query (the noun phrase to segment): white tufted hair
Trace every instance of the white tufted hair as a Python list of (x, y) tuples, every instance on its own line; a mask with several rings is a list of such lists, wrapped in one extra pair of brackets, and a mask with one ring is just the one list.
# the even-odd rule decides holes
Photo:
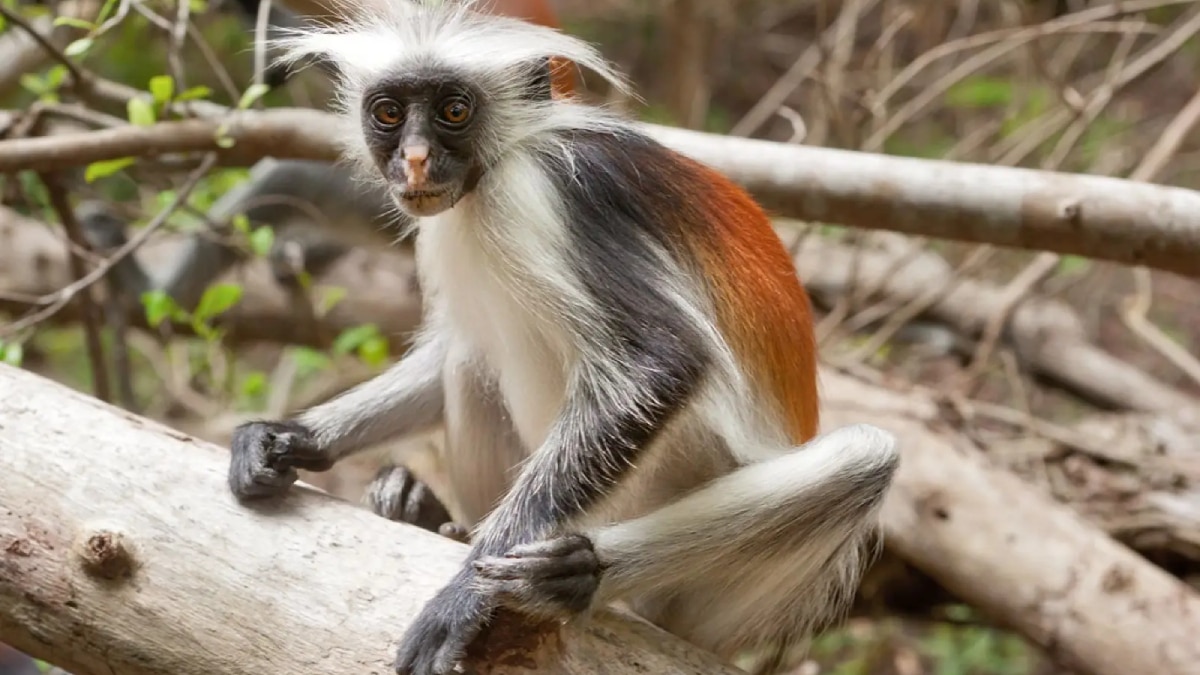
[(481, 12), (485, 0), (348, 0), (342, 7), (348, 13), (340, 23), (287, 29), (273, 43), (281, 50), (281, 61), (292, 64), (308, 57), (324, 57), (338, 70), (337, 105), (343, 115), (341, 135), (348, 159), (362, 164), (368, 160), (358, 120), (364, 91), (392, 75), (432, 68), (445, 69), (484, 84), (495, 123), (488, 126), (486, 149), (488, 156), (503, 154), (521, 142), (547, 138), (546, 132), (562, 129), (586, 129), (619, 132), (630, 122), (601, 108), (583, 105), (572, 97), (534, 104), (520, 98), (531, 64), (546, 58), (563, 58), (598, 75), (619, 91), (633, 96), (628, 80), (589, 43), (552, 28), (510, 17)]

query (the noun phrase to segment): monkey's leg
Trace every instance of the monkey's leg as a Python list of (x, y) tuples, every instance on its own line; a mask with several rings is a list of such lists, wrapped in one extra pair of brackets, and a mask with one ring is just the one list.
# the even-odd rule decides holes
[(728, 658), (740, 649), (798, 644), (824, 625), (839, 618), (852, 599), (860, 579), (877, 546), (878, 511), (899, 463), (893, 435), (866, 424), (834, 430), (787, 454), (735, 470), (661, 508), (636, 519), (516, 547), (503, 556), (477, 561), (477, 579), (513, 609), (537, 616), (567, 619), (590, 607), (620, 599), (630, 601), (639, 613), (675, 634)]

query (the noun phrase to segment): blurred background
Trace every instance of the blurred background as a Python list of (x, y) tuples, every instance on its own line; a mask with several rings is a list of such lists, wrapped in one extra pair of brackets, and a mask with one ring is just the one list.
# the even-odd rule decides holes
[[(613, 99), (585, 77), (590, 94), (656, 123), (801, 145), (1129, 178), (1192, 189), (1200, 184), (1200, 2), (1062, 0), (552, 0), (564, 30), (591, 40), (631, 76), (643, 101)], [(1186, 436), (1182, 460), (1151, 434), (1163, 416), (1200, 408), (1200, 286), (1195, 278), (1079, 257), (782, 219), (777, 223), (817, 308), (822, 360), (884, 386), (919, 385), (942, 394), (949, 421), (978, 441), (993, 462), (1017, 473), (1193, 586), (1200, 580), (1200, 448)], [(71, 282), (63, 238), (48, 224), (60, 221), (50, 192), (31, 170), (0, 175), (0, 299), (0, 326), (26, 321), (0, 338), (2, 359), (76, 387), (220, 444), (239, 421), (316, 403), (374, 374), (402, 352), (405, 336), (394, 331), (412, 316), (363, 319), (395, 308), (396, 299), (349, 298), (333, 284), (290, 287), (252, 265), (269, 258), (273, 242), (247, 228), (217, 229), (203, 214), (249, 175), (247, 167), (205, 170), (136, 259), (151, 270), (179, 256), (190, 236), (220, 238), (251, 262), (210, 286), (208, 314), (180, 318), (170, 299), (137, 297), (134, 318), (117, 318), (106, 298), (118, 293), (98, 287), (93, 330), (80, 325), (88, 314), (74, 305), (41, 320), (27, 321), (44, 297)], [(254, 15), (226, 0), (191, 0), (184, 24), (173, 0), (150, 0), (92, 6), (85, 0), (33, 3), (0, 0), (106, 81), (152, 92), (154, 79), (170, 73), (175, 93), (228, 105), (325, 107), (330, 84), (319, 68), (304, 70), (247, 103), (245, 93), (255, 80)], [(1069, 672), (1022, 638), (987, 620), (899, 560), (886, 555), (868, 576), (851, 620), (818, 640), (797, 675), (1045, 675)], [(71, 130), (108, 128), (135, 121), (139, 110), (116, 99), (77, 101), (61, 93), (68, 72), (7, 20), (0, 33), (0, 132), (14, 138), (35, 109), (44, 125)], [(114, 162), (83, 167), (65, 178), (73, 202), (104, 206), (126, 237), (151, 222), (178, 196), (196, 162)], [(306, 480), (354, 500), (380, 466), (399, 457), (432, 471), (413, 446), (425, 439), (385, 448)], [(243, 326), (254, 310), (269, 313), (299, 345)], [(298, 296), (313, 301), (310, 321), (329, 324), (310, 333), (286, 323)], [(15, 655), (0, 651), (0, 675), (25, 674)], [(104, 10), (111, 23), (59, 20)], [(411, 287), (411, 270), (396, 270), (388, 281)], [(1147, 495), (1171, 496), (1171, 509)]]

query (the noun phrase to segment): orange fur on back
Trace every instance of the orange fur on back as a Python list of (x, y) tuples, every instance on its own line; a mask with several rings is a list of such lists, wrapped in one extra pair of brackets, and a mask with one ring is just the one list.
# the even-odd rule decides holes
[(717, 319), (730, 344), (745, 365), (748, 373), (778, 405), (792, 442), (799, 445), (816, 435), (819, 421), (816, 345), (811, 305), (790, 257), (765, 212), (742, 188), (712, 168), (685, 157), (678, 160), (697, 174), (697, 181), (707, 189), (694, 194), (708, 213), (719, 215), (697, 249), (717, 306)]

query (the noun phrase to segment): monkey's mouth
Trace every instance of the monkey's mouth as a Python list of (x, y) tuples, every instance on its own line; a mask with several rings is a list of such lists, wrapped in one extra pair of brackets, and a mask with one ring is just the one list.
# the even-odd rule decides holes
[(450, 206), (451, 188), (438, 188), (400, 191), (397, 194), (401, 207), (413, 215), (418, 217), (436, 215)]

